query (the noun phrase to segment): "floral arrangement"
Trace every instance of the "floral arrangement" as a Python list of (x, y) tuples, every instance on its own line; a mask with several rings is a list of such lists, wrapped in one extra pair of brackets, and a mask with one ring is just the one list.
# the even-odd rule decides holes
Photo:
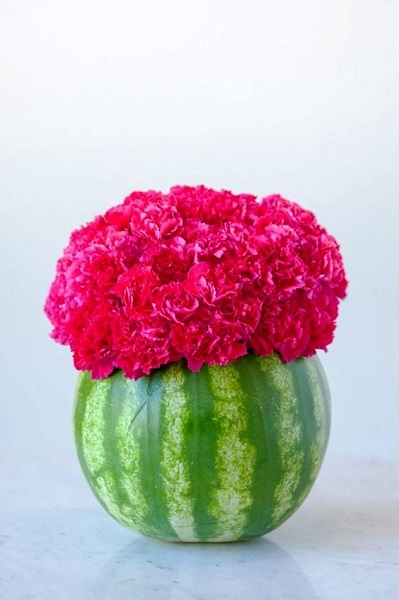
[(339, 302), (346, 294), (347, 283), (338, 244), (317, 221), (312, 213), (278, 195), (268, 196), (259, 201), (254, 195), (217, 191), (204, 187), (175, 186), (166, 194), (157, 191), (133, 192), (123, 202), (74, 232), (57, 265), (56, 275), (46, 300), (45, 311), (53, 326), (51, 335), (57, 342), (70, 346), (77, 369), (91, 371), (93, 379), (105, 378), (116, 369), (122, 369), (126, 377), (136, 379), (167, 363), (186, 359), (190, 369), (197, 371), (204, 364), (226, 364), (251, 351), (264, 356), (277, 351), (285, 362), (301, 356), (311, 356), (319, 349), (326, 349), (333, 338)]

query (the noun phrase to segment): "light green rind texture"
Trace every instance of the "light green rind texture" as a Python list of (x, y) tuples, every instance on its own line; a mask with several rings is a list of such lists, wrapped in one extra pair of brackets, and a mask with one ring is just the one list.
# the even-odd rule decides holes
[(163, 388), (162, 417), (163, 429), (161, 453), (161, 468), (164, 484), (164, 495), (170, 524), (180, 540), (192, 542), (198, 540), (195, 530), (195, 525), (191, 487), (190, 469), (186, 452), (187, 438), (185, 430), (189, 417), (190, 399), (184, 386), (185, 380), (184, 373), (180, 365), (174, 364), (166, 371), (163, 377)]
[(320, 469), (328, 441), (330, 425), (330, 397), (325, 375), (318, 357), (302, 358), (285, 364), (277, 354), (265, 358), (249, 354), (226, 366), (205, 366), (196, 374), (180, 362), (165, 366), (136, 381), (126, 379), (120, 370), (104, 380), (92, 380), (87, 372), (78, 377), (74, 413), (74, 429), (78, 455), (83, 471), (95, 495), (108, 512), (120, 523), (142, 534), (167, 540), (195, 542), (223, 542), (250, 539), (264, 534), (279, 526), (298, 508), (308, 494)]
[(211, 499), (209, 511), (218, 526), (215, 535), (210, 541), (221, 542), (241, 538), (246, 524), (248, 511), (252, 503), (252, 487), (256, 449), (248, 428), (248, 415), (247, 398), (241, 384), (238, 372), (232, 364), (225, 366), (215, 366), (210, 369), (211, 379), (211, 389), (214, 400), (214, 417), (217, 422), (219, 430), (216, 441), (216, 452), (215, 459), (217, 476), (210, 490)]

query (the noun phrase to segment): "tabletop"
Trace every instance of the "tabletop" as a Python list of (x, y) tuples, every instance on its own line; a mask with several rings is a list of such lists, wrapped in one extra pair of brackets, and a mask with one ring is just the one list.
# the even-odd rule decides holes
[(362, 600), (399, 598), (399, 463), (328, 457), (309, 497), (295, 515), (273, 533), (253, 541), (228, 544), (188, 544), (163, 542), (137, 535), (119, 525), (108, 516), (91, 495), (77, 465), (41, 462), (7, 464), (0, 469), (0, 599), (5, 600), (133, 600), (188, 600), (247, 599), (301, 599)]

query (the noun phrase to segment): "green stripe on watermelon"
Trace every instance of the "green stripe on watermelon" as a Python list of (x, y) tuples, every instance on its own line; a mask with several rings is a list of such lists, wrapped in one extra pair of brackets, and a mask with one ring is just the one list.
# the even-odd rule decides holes
[[(217, 473), (215, 461), (216, 443), (218, 428), (214, 413), (214, 399), (211, 392), (209, 368), (205, 366), (201, 371), (201, 377), (196, 373), (184, 368), (185, 380), (185, 388), (191, 400), (190, 405), (190, 418), (186, 428), (186, 434), (192, 443), (186, 444), (185, 452), (190, 466), (190, 474), (193, 498), (193, 512), (196, 535), (199, 540), (208, 540), (215, 537), (217, 524), (215, 519), (210, 512), (209, 498), (209, 484), (216, 480)], [(204, 485), (206, 481), (208, 485)]]
[(290, 366), (283, 363), (277, 354), (267, 357), (263, 357), (258, 359), (261, 368), (268, 377), (277, 393), (277, 401), (274, 406), (275, 412), (275, 418), (278, 424), (277, 444), (279, 452), (281, 469), (280, 479), (274, 491), (272, 520), (270, 527), (275, 529), (284, 519), (285, 515), (290, 512), (295, 502), (295, 496), (299, 485), (303, 467), (304, 453), (302, 438), (303, 434), (302, 424), (299, 413), (299, 401), (296, 392)]
[[(123, 525), (129, 526), (134, 518), (131, 513), (137, 509), (128, 509), (129, 499), (122, 483), (122, 474), (120, 457), (119, 438), (117, 429), (122, 417), (122, 411), (131, 410), (131, 399), (128, 395), (124, 394), (123, 408), (118, 401), (118, 395), (117, 376), (113, 376), (109, 381), (107, 387), (104, 391), (102, 414), (104, 425), (102, 432), (102, 440), (105, 457), (105, 466), (102, 470), (101, 475), (106, 482), (109, 497), (111, 497), (114, 505), (118, 506), (123, 520)], [(107, 423), (113, 423), (114, 427), (111, 428), (106, 426)], [(115, 515), (113, 510), (113, 516), (119, 519), (120, 517)]]
[(137, 386), (129, 384), (120, 372), (116, 372), (112, 377), (110, 383), (109, 401), (105, 413), (106, 423), (115, 423), (115, 428), (106, 427), (104, 431), (104, 439), (108, 460), (108, 464), (114, 478), (116, 491), (121, 509), (131, 528), (139, 528), (147, 535), (153, 534), (153, 529), (145, 525), (145, 519), (148, 513), (148, 502), (142, 491), (139, 478), (142, 449), (141, 441), (142, 430), (145, 425), (140, 417), (140, 400), (137, 395)]
[(310, 477), (313, 483), (319, 472), (328, 442), (331, 416), (330, 411), (330, 393), (325, 375), (317, 356), (313, 361), (307, 361), (306, 367), (312, 391), (314, 411), (314, 415), (316, 423), (316, 430), (310, 445), (310, 451), (312, 456), (313, 466)]
[(315, 457), (318, 462), (320, 460), (311, 451), (311, 447), (317, 435), (317, 422), (315, 414), (314, 391), (307, 367), (310, 361), (312, 364), (316, 359), (306, 359), (300, 358), (287, 365), (291, 373), (295, 390), (296, 397), (300, 400), (297, 405), (302, 431), (301, 449), (302, 469), (301, 474), (293, 496), (294, 500), (293, 504), (283, 517), (285, 521), (302, 503), (308, 494), (313, 484), (314, 479), (312, 475), (315, 468)]
[(142, 487), (142, 493), (147, 499), (149, 509), (145, 521), (146, 526), (152, 528), (155, 532), (154, 536), (169, 540), (179, 540), (178, 536), (169, 522), (168, 508), (165, 497), (164, 480), (162, 469), (162, 445), (163, 435), (162, 408), (164, 400), (164, 390), (163, 381), (166, 369), (162, 368), (136, 381), (126, 380), (128, 385), (136, 385), (139, 404), (143, 407), (141, 413), (137, 417), (144, 421), (140, 437), (140, 444), (142, 448), (140, 467), (139, 483)]
[(301, 504), (307, 495), (310, 488), (309, 483), (314, 466), (314, 458), (310, 450), (310, 446), (315, 437), (317, 428), (311, 382), (306, 366), (306, 359), (299, 359), (289, 364), (297, 396), (300, 400), (298, 408), (302, 425), (303, 443), (303, 464), (302, 473), (296, 493), (296, 504), (291, 510), (287, 512), (286, 518), (296, 510), (297, 505)]
[(265, 376), (257, 360), (253, 360), (254, 356), (248, 355), (239, 360), (235, 365), (239, 373), (243, 388), (247, 393), (250, 418), (250, 423), (257, 448), (257, 453), (253, 485), (252, 487), (253, 503), (249, 510), (246, 526), (240, 539), (248, 539), (268, 531), (267, 524), (272, 521), (273, 505), (273, 496), (281, 475), (281, 461), (277, 442), (278, 436), (275, 430), (275, 419), (272, 414), (276, 411), (275, 406), (279, 401), (279, 397), (269, 378)]

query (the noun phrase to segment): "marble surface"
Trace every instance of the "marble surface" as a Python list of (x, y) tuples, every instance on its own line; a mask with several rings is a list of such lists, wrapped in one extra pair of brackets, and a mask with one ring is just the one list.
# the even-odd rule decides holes
[(236, 544), (173, 544), (145, 538), (134, 534), (114, 522), (93, 499), (76, 465), (49, 464), (9, 465), (0, 469), (0, 600), (147, 600), (183, 600), (250, 599), (359, 600), (399, 598), (399, 463), (327, 458), (312, 494), (297, 513), (275, 532), (253, 541)]

